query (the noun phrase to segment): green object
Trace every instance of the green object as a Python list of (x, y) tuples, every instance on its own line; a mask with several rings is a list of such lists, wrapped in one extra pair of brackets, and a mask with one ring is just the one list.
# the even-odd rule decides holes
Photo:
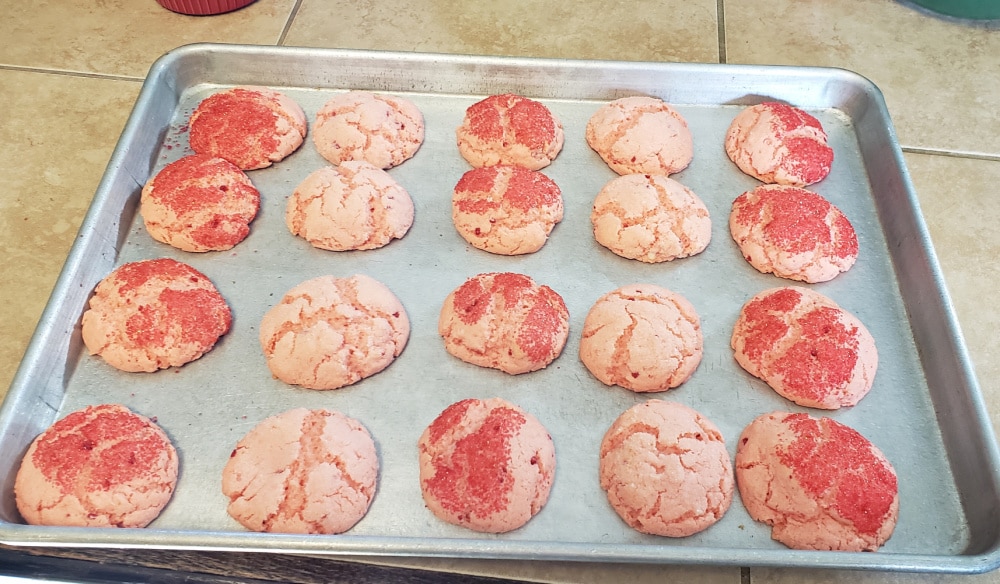
[(1000, 0), (911, 0), (916, 4), (935, 12), (959, 18), (982, 20), (1000, 19)]

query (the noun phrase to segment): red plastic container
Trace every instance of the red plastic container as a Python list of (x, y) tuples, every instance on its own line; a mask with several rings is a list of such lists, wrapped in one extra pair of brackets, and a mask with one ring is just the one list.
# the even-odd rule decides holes
[(171, 11), (183, 14), (201, 16), (219, 14), (233, 11), (253, 3), (256, 0), (157, 0), (158, 4)]

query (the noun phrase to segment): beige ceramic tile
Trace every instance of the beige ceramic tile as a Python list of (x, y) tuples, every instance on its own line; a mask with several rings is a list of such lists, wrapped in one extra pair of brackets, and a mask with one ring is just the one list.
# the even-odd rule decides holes
[(0, 282), (0, 396), (5, 393), (69, 250), (140, 88), (139, 82), (107, 80), (41, 73), (0, 70), (0, 103), (4, 103), (4, 117), (0, 118), (0, 146), (11, 155), (0, 158), (0, 175), (5, 183), (0, 198), (0, 264), (3, 276)]
[(217, 42), (273, 45), (277, 43), (296, 0), (259, 0), (243, 9), (229, 13), (204, 17), (187, 16), (168, 11), (152, 0), (61, 0), (57, 2), (23, 2), (0, 0), (0, 64), (25, 67), (144, 77), (150, 65), (162, 54), (181, 45), (198, 42)]
[(1000, 184), (1000, 162), (927, 155), (907, 154), (906, 159), (943, 273), (959, 319), (995, 429), (1000, 430), (1000, 358), (995, 345), (1000, 329), (1000, 294), (997, 287), (1000, 277), (1000, 202), (995, 185)]
[(801, 65), (837, 67), (853, 70), (872, 80), (883, 92), (903, 145), (1000, 155), (1000, 31), (973, 27), (934, 18), (892, 1), (875, 1), (777, 0), (771, 3), (754, 0), (725, 0), (727, 62), (732, 63)]
[(284, 44), (327, 47), (564, 58), (718, 62), (716, 0), (674, 0), (611, 4), (602, 0), (581, 0), (573, 2), (554, 0), (511, 0), (503, 2), (453, 2), (445, 0), (418, 0), (396, 3), (373, 0), (304, 0)]

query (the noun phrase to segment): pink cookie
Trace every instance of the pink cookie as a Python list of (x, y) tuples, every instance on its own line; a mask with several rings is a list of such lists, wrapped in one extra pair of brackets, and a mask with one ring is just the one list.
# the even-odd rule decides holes
[(586, 128), (586, 139), (591, 148), (619, 175), (638, 173), (670, 175), (679, 172), (689, 165), (693, 157), (693, 141), (691, 133), (683, 116), (668, 104), (657, 98), (640, 96), (634, 96), (615, 100), (599, 108), (590, 119)]
[(456, 229), (463, 238), (476, 248), (502, 255), (532, 254), (543, 246), (556, 223), (563, 218), (563, 203), (560, 189), (554, 182), (542, 173), (518, 166), (497, 165), (470, 170), (465, 173), (455, 187), (452, 200), (452, 216)]
[(272, 374), (281, 381), (311, 389), (335, 389), (351, 384), (382, 371), (401, 353), (408, 339), (410, 328), (408, 317), (401, 303), (386, 286), (365, 274), (344, 278), (323, 276), (307, 280), (289, 290), (280, 301), (265, 314), (261, 322), (259, 336), (262, 349)]
[(376, 447), (368, 431), (359, 422), (336, 411), (296, 408), (265, 419), (238, 442), (222, 472), (222, 492), (229, 499), (228, 514), (250, 530), (262, 532), (317, 534), (338, 534), (349, 530), (365, 516), (375, 495), (379, 464)]
[(556, 157), (563, 147), (564, 135), (562, 125), (552, 112), (542, 103), (515, 94), (504, 94), (487, 97), (469, 107), (461, 125), (456, 131), (457, 145), (460, 153), (474, 168), (502, 164), (518, 165), (535, 171), (548, 166)]
[(826, 409), (836, 409), (857, 404), (871, 389), (877, 368), (878, 356), (874, 339), (861, 322), (830, 299), (810, 289), (792, 286), (765, 290), (745, 303), (735, 324), (731, 340), (736, 359), (745, 370), (768, 383), (778, 394), (802, 406)]
[(751, 517), (772, 526), (772, 538), (793, 549), (851, 551), (875, 551), (890, 538), (898, 518), (899, 502), (896, 472), (882, 452), (856, 430), (829, 418), (814, 418), (802, 413), (773, 412), (758, 417), (743, 430), (738, 443), (735, 462), (737, 483), (742, 501)]
[(693, 374), (701, 361), (703, 350), (703, 338), (698, 315), (691, 303), (681, 295), (653, 284), (637, 284), (619, 288), (600, 297), (591, 308), (585, 320), (580, 346), (580, 359), (591, 373), (605, 385), (617, 385), (636, 392), (659, 392), (679, 386)]
[(555, 473), (555, 451), (551, 437), (538, 420), (517, 406), (499, 398), (486, 400), (468, 399), (453, 404), (444, 410), (423, 432), (418, 442), (421, 491), (427, 506), (439, 519), (480, 532), (504, 533), (521, 527), (540, 511), (548, 499)]
[(622, 413), (607, 431), (601, 443), (599, 472), (601, 488), (607, 492), (609, 503), (628, 525), (643, 533), (673, 537), (685, 537), (704, 530), (721, 519), (728, 509), (732, 500), (734, 488), (733, 468), (721, 433), (715, 425), (696, 411), (682, 404), (652, 399), (634, 406)]
[(333, 95), (318, 112), (312, 135), (315, 146), (322, 157), (335, 165), (351, 160), (366, 161), (379, 168), (386, 169), (399, 165), (414, 156), (424, 141), (424, 121), (421, 111), (409, 100), (399, 97), (363, 91), (350, 91)]
[(187, 363), (200, 357), (214, 346), (220, 336), (229, 331), (232, 317), (230, 309), (216, 288), (206, 276), (189, 265), (164, 258), (124, 264), (103, 279), (97, 286), (82, 319), (82, 338), (90, 353), (99, 355), (109, 364), (126, 372), (150, 372)]
[(707, 247), (711, 239), (711, 221), (707, 207), (697, 195), (680, 183), (663, 175), (631, 174), (616, 178), (605, 185), (595, 199), (591, 215), (595, 238), (599, 243), (620, 256), (649, 263), (663, 262), (698, 254)]
[(190, 252), (220, 251), (230, 249), (243, 240), (250, 232), (249, 225), (259, 210), (260, 194), (245, 173), (235, 165), (221, 158), (195, 154), (182, 158), (167, 165), (145, 184), (141, 194), (140, 211), (147, 231), (153, 239)]
[(818, 120), (802, 110), (782, 103), (768, 102), (749, 107), (741, 111), (733, 120), (725, 138), (725, 149), (729, 157), (743, 172), (764, 182), (803, 187), (820, 181), (829, 174), (833, 158), (833, 150), (827, 144), (827, 136)]
[(223, 158), (244, 170), (260, 169), (282, 160), (300, 147), (304, 140), (307, 130), (305, 114), (296, 102), (282, 93), (263, 87), (237, 87), (211, 95), (202, 101), (189, 118), (189, 140), (191, 148), (197, 153)]
[(18, 510), (28, 524), (90, 527), (144, 527), (156, 518), (172, 497), (178, 476), (178, 456), (167, 435), (151, 420), (120, 405), (109, 404), (88, 407), (65, 416), (37, 437), (28, 448), (14, 481), (14, 493)]
[(317, 248), (336, 251), (374, 249), (384, 246), (394, 239), (402, 238), (413, 224), (414, 208), (409, 193), (386, 172), (365, 161), (346, 161), (335, 167), (328, 166), (315, 171), (300, 183), (286, 203), (286, 225), (293, 234), (304, 238)]
[(547, 286), (537, 284), (529, 276), (506, 272), (480, 274), (471, 278), (448, 295), (441, 310), (438, 329), (443, 338), (447, 351), (459, 359), (479, 366), (495, 368), (510, 374), (519, 374), (544, 368), (560, 354), (568, 337), (568, 312), (562, 297)]
[(802, 188), (777, 185), (763, 185), (741, 195), (734, 200), (729, 220), (730, 232), (748, 263), (762, 273), (772, 273), (779, 277), (811, 283), (827, 281), (852, 268), (859, 254), (859, 243), (853, 226), (841, 211), (820, 195)]

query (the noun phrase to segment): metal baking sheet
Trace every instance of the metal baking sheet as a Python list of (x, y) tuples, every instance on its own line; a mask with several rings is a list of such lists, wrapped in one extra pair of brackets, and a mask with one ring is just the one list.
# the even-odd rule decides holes
[[(838, 69), (552, 60), (224, 45), (190, 45), (168, 53), (152, 67), (0, 414), (0, 540), (7, 544), (274, 551), (325, 554), (514, 558), (721, 565), (827, 567), (915, 571), (980, 572), (1000, 566), (997, 447), (880, 91), (858, 75)], [(802, 411), (738, 368), (727, 342), (741, 303), (761, 290), (790, 282), (758, 273), (742, 259), (727, 231), (728, 210), (735, 196), (758, 185), (727, 160), (722, 145), (726, 127), (741, 107), (766, 100), (782, 100), (806, 109), (822, 120), (836, 154), (832, 174), (813, 188), (842, 209), (858, 231), (862, 255), (854, 268), (830, 282), (812, 286), (860, 317), (876, 338), (881, 361), (872, 392), (855, 408), (823, 413), (858, 429), (883, 450), (899, 472), (900, 520), (892, 538), (876, 554), (792, 551), (769, 539), (769, 528), (749, 518), (737, 495), (727, 515), (712, 528), (682, 540), (644, 535), (627, 527), (610, 508), (596, 478), (599, 444), (605, 429), (626, 408), (650, 397), (680, 401), (701, 411), (721, 428), (732, 456), (737, 435), (757, 415), (774, 410)], [(250, 236), (231, 251), (192, 255), (155, 242), (144, 231), (136, 205), (142, 184), (163, 165), (187, 153), (187, 117), (199, 101), (216, 90), (240, 84), (268, 85), (283, 91), (300, 103), (310, 118), (334, 92), (360, 88), (404, 95), (420, 107), (426, 119), (426, 140), (415, 158), (390, 171), (415, 201), (415, 223), (406, 237), (378, 250), (340, 253), (317, 250), (288, 232), (282, 220), (287, 197), (306, 175), (325, 164), (309, 139), (297, 153), (268, 169), (249, 172), (263, 202)], [(118, 402), (157, 419), (180, 451), (181, 473), (175, 496), (159, 518), (146, 529), (95, 529), (28, 526), (16, 514), (12, 479), (30, 440), (56, 419), (88, 404)], [(297, 406), (338, 409), (366, 424), (377, 443), (381, 466), (377, 495), (366, 517), (345, 535), (325, 536), (249, 533), (227, 515), (219, 475), (236, 441), (263, 418)], [(614, 175), (584, 141), (585, 122), (603, 102), (636, 93), (657, 96), (677, 106), (694, 132), (695, 161), (676, 177), (706, 201), (713, 221), (712, 241), (704, 254), (655, 266), (620, 258), (595, 243), (588, 218), (594, 196)], [(481, 534), (443, 523), (423, 506), (418, 483), (416, 438), (441, 410), (460, 398), (502, 396), (534, 413), (551, 432), (557, 451), (556, 479), (547, 506), (525, 527), (505, 535)], [(468, 166), (456, 152), (454, 132), (468, 106), (489, 94), (515, 92), (544, 101), (562, 121), (566, 135), (564, 151), (545, 171), (562, 189), (567, 211), (544, 248), (529, 256), (499, 257), (468, 247), (450, 221), (450, 192)], [(260, 352), (256, 329), (262, 315), (291, 286), (316, 275), (365, 273), (385, 283), (400, 297), (413, 323), (404, 353), (384, 372), (344, 389), (324, 392), (293, 388), (273, 379)], [(93, 286), (118, 264), (153, 257), (171, 257), (191, 264), (212, 279), (233, 308), (234, 327), (209, 354), (185, 367), (148, 374), (120, 373), (83, 351), (78, 325)], [(597, 383), (576, 357), (583, 320), (591, 304), (606, 291), (637, 281), (655, 283), (684, 294), (700, 312), (705, 339), (704, 359), (691, 380), (670, 392), (642, 395)], [(521, 271), (562, 294), (570, 311), (570, 338), (561, 357), (545, 370), (517, 376), (464, 364), (446, 353), (435, 327), (443, 297), (471, 275), (488, 271)]]

